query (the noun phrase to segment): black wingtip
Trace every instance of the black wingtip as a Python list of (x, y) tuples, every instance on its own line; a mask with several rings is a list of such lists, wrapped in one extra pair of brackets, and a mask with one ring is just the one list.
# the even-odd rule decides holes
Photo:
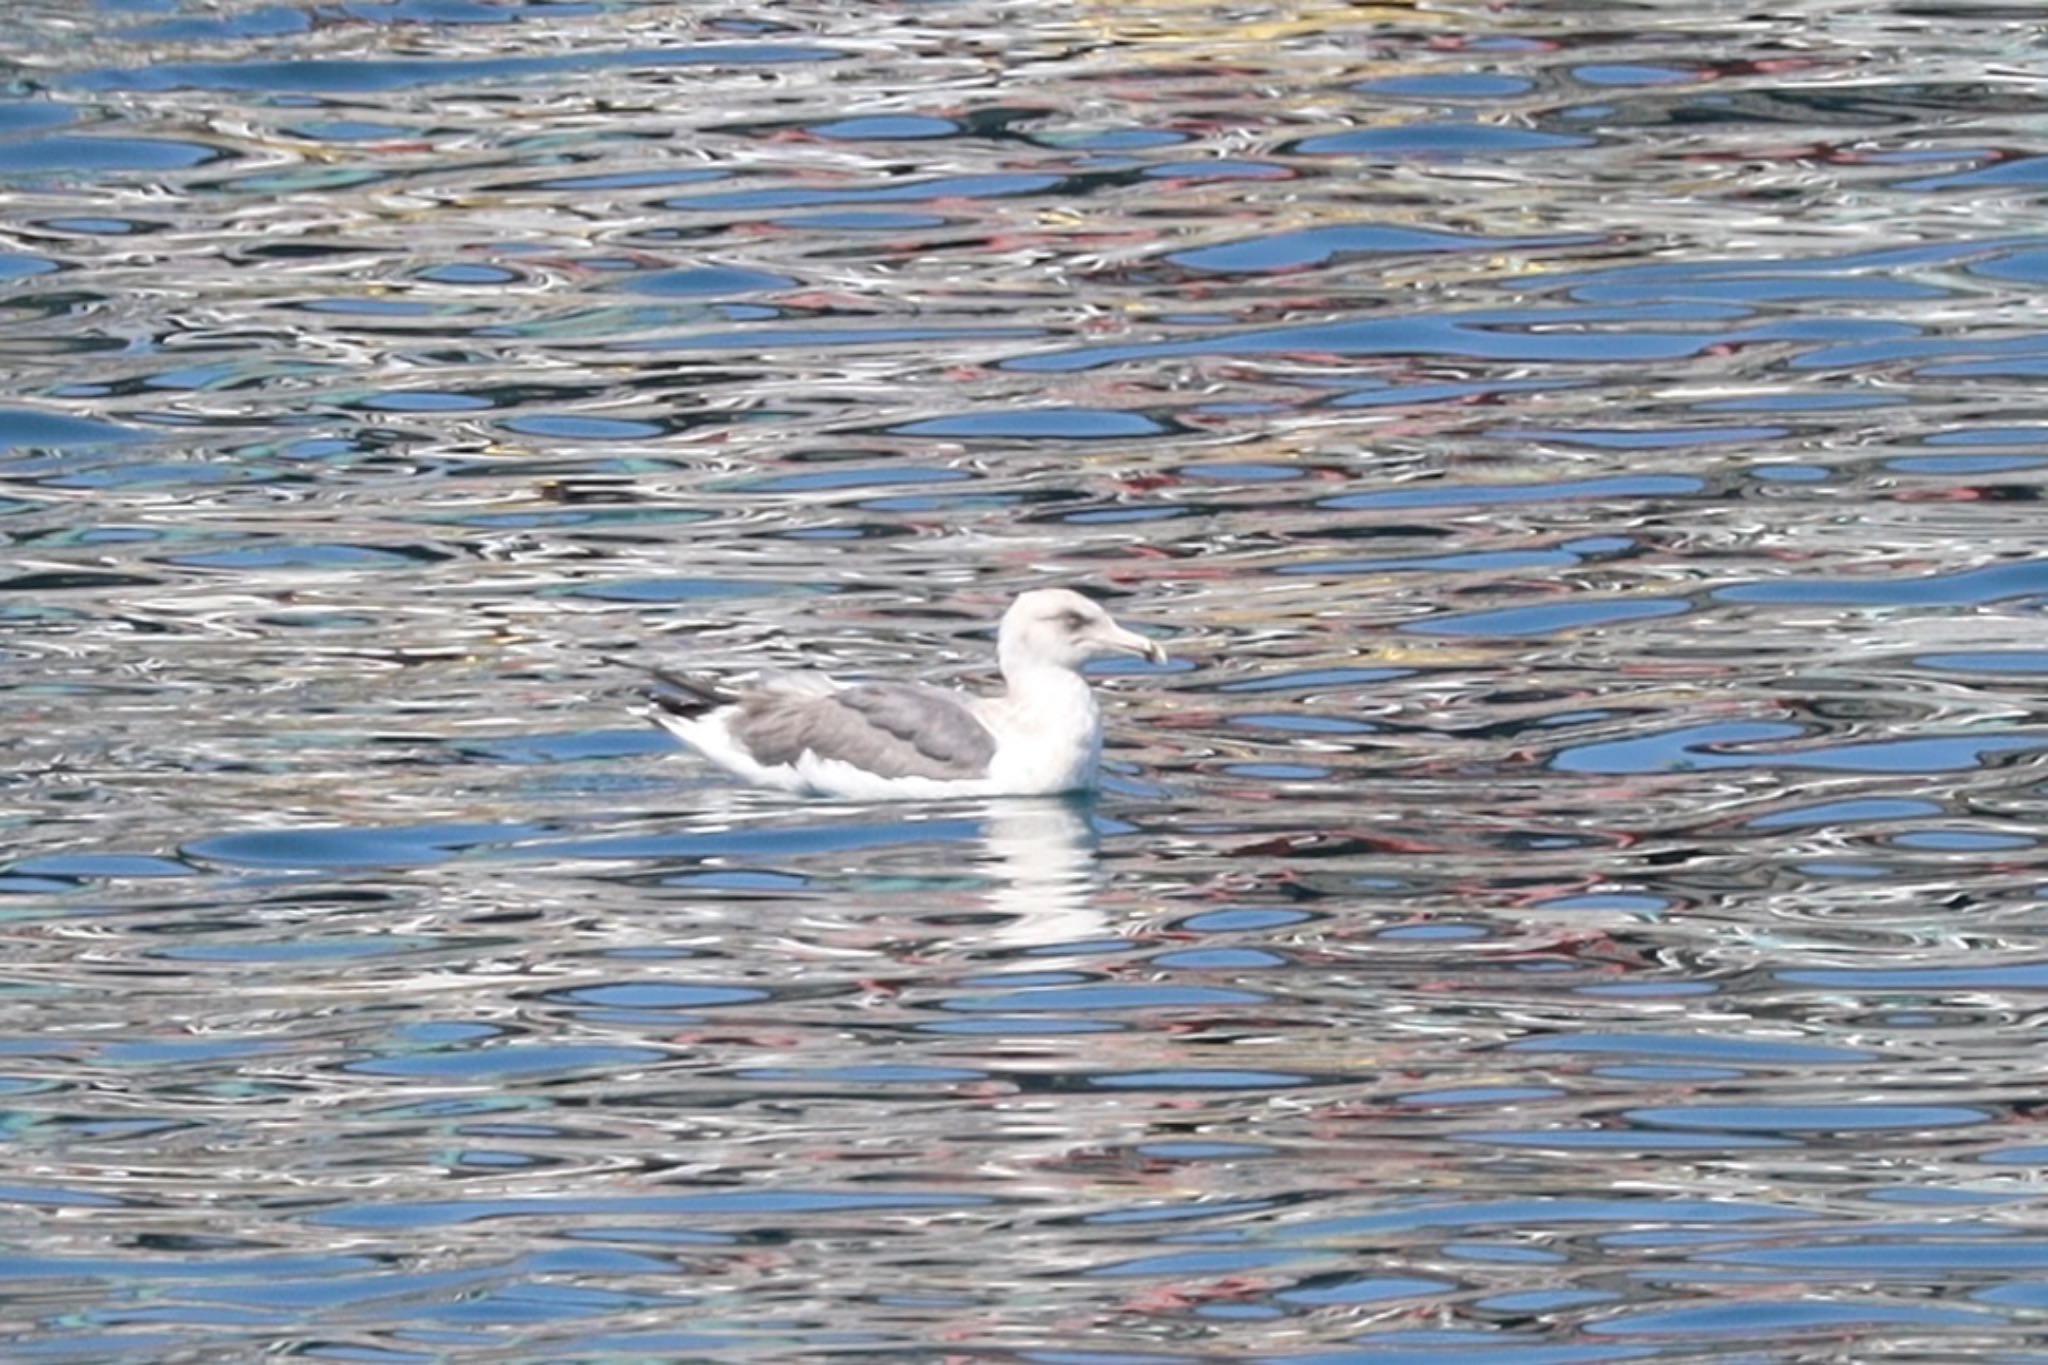
[(685, 674), (615, 656), (599, 656), (605, 662), (643, 674), (649, 682), (641, 690), (644, 697), (659, 710), (686, 719), (694, 719), (737, 700), (737, 696), (707, 677)]

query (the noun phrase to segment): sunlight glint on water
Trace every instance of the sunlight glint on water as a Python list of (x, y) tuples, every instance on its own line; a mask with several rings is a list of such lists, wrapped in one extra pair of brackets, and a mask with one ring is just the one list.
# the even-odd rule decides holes
[[(2048, 1249), (2037, 1233), (2038, 997), (2048, 984), (2041, 818), (2048, 256), (2034, 18), (2021, 7), (1342, 7), (1230, 11), (1177, 4), (732, 11), (653, 3), (18, 4), (0, 27), (1, 678), (5, 719), (4, 1348), (10, 1358), (1233, 1360), (1340, 1363), (2033, 1358)], [(1111, 773), (1095, 802), (801, 803), (742, 791), (641, 723), (619, 657), (989, 682), (990, 622), (1019, 589), (1081, 584), (1170, 644), (1174, 663), (1102, 670)]]

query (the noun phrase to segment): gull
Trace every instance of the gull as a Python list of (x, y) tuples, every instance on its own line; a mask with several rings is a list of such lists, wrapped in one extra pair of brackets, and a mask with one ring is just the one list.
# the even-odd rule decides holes
[(1095, 785), (1102, 743), (1101, 714), (1081, 665), (1109, 655), (1133, 655), (1161, 664), (1167, 655), (1159, 643), (1119, 626), (1099, 605), (1072, 590), (1039, 588), (1020, 595), (1003, 614), (996, 653), (1006, 690), (988, 698), (912, 683), (882, 681), (842, 683), (818, 673), (772, 673), (735, 689), (701, 677), (654, 669), (653, 721), (728, 773), (754, 785), (841, 799), (924, 799), (955, 796), (1043, 796), (1086, 790)]

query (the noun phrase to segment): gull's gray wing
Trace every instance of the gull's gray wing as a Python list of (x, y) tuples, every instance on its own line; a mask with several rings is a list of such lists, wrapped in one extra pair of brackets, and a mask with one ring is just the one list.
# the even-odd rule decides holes
[(767, 767), (796, 763), (807, 750), (820, 759), (841, 761), (884, 778), (921, 777), (945, 780), (970, 780), (986, 776), (996, 748), (995, 738), (959, 696), (933, 688), (897, 683), (865, 683), (817, 696), (778, 690), (743, 695), (727, 728), (756, 760)]

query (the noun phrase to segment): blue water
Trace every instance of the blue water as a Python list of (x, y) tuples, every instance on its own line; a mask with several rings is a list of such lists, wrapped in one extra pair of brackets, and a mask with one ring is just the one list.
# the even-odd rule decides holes
[[(0, 1355), (8, 1359), (677, 1360), (1386, 1365), (2040, 1359), (2038, 1010), (2048, 976), (2042, 813), (2048, 241), (2034, 15), (2020, 7), (1420, 7), (708, 8), (613, 0), (37, 1), (0, 19), (0, 650), (6, 1023), (0, 1025)], [(1019, 589), (1082, 584), (1170, 646), (1173, 663), (1103, 669), (1109, 764), (1095, 800), (863, 806), (746, 793), (639, 721), (622, 657), (988, 682), (991, 619)]]

